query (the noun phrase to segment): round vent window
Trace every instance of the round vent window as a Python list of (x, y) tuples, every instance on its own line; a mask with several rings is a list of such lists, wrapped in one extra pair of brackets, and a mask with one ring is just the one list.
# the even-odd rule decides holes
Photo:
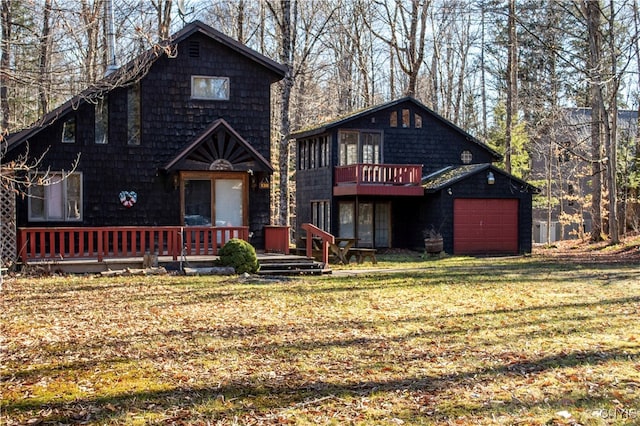
[(472, 160), (472, 154), (470, 151), (466, 150), (462, 152), (461, 156), (461, 160), (463, 164), (470, 164)]

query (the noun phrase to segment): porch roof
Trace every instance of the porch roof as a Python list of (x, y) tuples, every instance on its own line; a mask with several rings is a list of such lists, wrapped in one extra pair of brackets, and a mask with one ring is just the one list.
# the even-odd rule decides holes
[(495, 173), (503, 175), (507, 177), (518, 184), (523, 188), (534, 193), (540, 193), (539, 188), (533, 186), (525, 181), (514, 176), (496, 167), (489, 163), (482, 163), (478, 164), (473, 164), (458, 166), (449, 166), (422, 178), (422, 186), (427, 193), (432, 193), (437, 192), (485, 170), (490, 170)]

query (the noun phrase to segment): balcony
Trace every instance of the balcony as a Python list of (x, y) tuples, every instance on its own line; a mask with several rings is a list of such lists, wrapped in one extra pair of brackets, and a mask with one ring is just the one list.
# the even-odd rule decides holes
[(387, 164), (354, 164), (352, 165), (335, 167), (334, 171), (335, 175), (333, 192), (334, 196), (357, 195), (402, 196), (424, 196), (424, 191), (421, 185), (422, 171), (422, 165), (413, 165), (405, 164), (401, 165)]

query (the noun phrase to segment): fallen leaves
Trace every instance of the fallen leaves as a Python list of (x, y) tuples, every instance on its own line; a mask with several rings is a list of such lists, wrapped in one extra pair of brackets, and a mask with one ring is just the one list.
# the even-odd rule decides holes
[[(126, 277), (104, 279), (62, 278), (14, 282), (3, 295), (2, 346), (3, 408), (11, 424), (284, 424), (303, 422), (314, 424), (516, 424), (586, 422), (594, 409), (640, 405), (640, 350), (634, 325), (639, 318), (640, 283), (616, 285), (615, 275), (629, 276), (629, 266), (607, 271), (608, 285), (590, 284), (597, 270), (564, 269), (557, 280), (534, 259), (504, 261), (487, 278), (487, 265), (460, 268), (448, 258), (441, 268), (401, 275), (343, 278), (300, 279), (266, 285), (238, 284), (214, 277)], [(569, 419), (556, 414), (569, 412)]]

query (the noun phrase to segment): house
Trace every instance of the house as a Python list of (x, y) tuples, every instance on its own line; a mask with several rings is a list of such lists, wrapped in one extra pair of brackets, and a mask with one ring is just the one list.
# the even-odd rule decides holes
[[(531, 152), (531, 176), (545, 192), (543, 199), (533, 210), (533, 237), (535, 243), (549, 243), (559, 240), (581, 238), (590, 233), (592, 229), (592, 209), (591, 200), (593, 171), (591, 162), (592, 154), (591, 132), (592, 118), (590, 108), (566, 108), (561, 111), (549, 132), (539, 140), (537, 148)], [(639, 229), (638, 218), (637, 189), (633, 189), (638, 178), (638, 149), (637, 140), (638, 112), (633, 110), (619, 110), (617, 116), (617, 133), (620, 215), (624, 220), (620, 225), (627, 229)]]
[(296, 236), (304, 236), (301, 225), (307, 222), (336, 236), (356, 239), (356, 246), (375, 248), (424, 248), (423, 231), (431, 229), (442, 234), (445, 252), (457, 254), (524, 253), (531, 252), (532, 195), (537, 189), (492, 165), (502, 157), (485, 144), (411, 97), (404, 97), (292, 135), (297, 147), (296, 200), (297, 214)]
[[(235, 232), (191, 236), (204, 244), (232, 236), (253, 236), (252, 243), (257, 246), (263, 245), (263, 228), (270, 223), (270, 181), (273, 170), (270, 161), (271, 85), (284, 77), (285, 67), (198, 21), (187, 25), (160, 48), (152, 49), (125, 65), (95, 85), (44, 116), (32, 127), (8, 136), (6, 162), (26, 152), (32, 158), (44, 158), (38, 172), (44, 184), (30, 187), (30, 197), (18, 199), (16, 207), (17, 227), (23, 232), (33, 229), (73, 228), (82, 232), (98, 227), (114, 229), (121, 227), (229, 227)], [(175, 232), (150, 240), (131, 234), (116, 242), (105, 243), (105, 251), (122, 251), (135, 239), (133, 251), (158, 249), (158, 245), (179, 245)], [(97, 244), (94, 240), (104, 236), (100, 233), (61, 243), (56, 236), (55, 249), (72, 256)], [(53, 244), (53, 239), (26, 233), (19, 244), (41, 254)]]

